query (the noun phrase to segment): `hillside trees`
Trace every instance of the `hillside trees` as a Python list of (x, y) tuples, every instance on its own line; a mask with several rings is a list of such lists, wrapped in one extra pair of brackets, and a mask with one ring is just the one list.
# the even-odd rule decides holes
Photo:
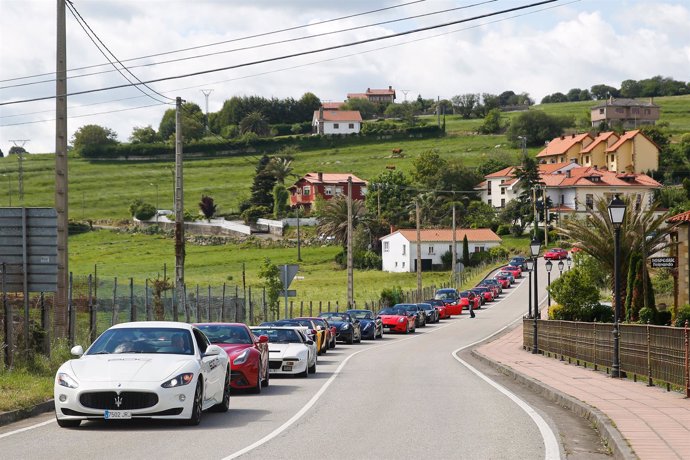
[(76, 130), (72, 139), (72, 144), (75, 150), (78, 152), (85, 148), (117, 144), (117, 134), (112, 129), (98, 125), (92, 124), (81, 126)]
[(259, 136), (268, 136), (270, 133), (270, 128), (268, 123), (262, 113), (256, 111), (249, 114), (240, 121), (239, 128), (241, 134), (253, 133)]
[(273, 209), (273, 196), (272, 192), (276, 182), (276, 178), (266, 169), (271, 159), (267, 155), (263, 155), (256, 166), (254, 179), (251, 191), (251, 197), (248, 203), (241, 205), (241, 210), (243, 211), (250, 207), (264, 207), (269, 209)]
[(269, 99), (259, 96), (235, 96), (225, 101), (220, 111), (215, 116), (210, 117), (212, 122), (211, 126), (214, 132), (221, 133), (224, 127), (232, 125), (239, 125), (242, 120), (250, 114), (256, 112), (261, 113), (268, 124), (284, 123), (288, 124), (299, 123), (311, 120), (314, 111), (319, 109), (321, 102), (313, 93), (307, 92), (298, 100), (291, 98), (282, 99), (273, 98)]
[(563, 134), (565, 128), (574, 125), (575, 121), (571, 116), (551, 116), (540, 110), (531, 110), (522, 113), (513, 119), (507, 132), (507, 136), (510, 141), (517, 144), (520, 136), (526, 136), (528, 145), (533, 146), (539, 146), (543, 145), (545, 141), (550, 140)]
[(9, 149), (8, 154), (9, 155), (21, 154), (28, 153), (26, 149), (24, 147), (15, 145)]
[(137, 143), (153, 143), (158, 142), (162, 140), (158, 133), (153, 129), (151, 125), (144, 127), (134, 127), (130, 136), (129, 141), (134, 144)]
[(384, 113), (387, 117), (396, 118), (400, 119), (412, 127), (416, 123), (415, 110), (415, 106), (408, 102), (404, 102), (400, 104), (389, 104), (385, 109)]
[[(201, 139), (204, 135), (205, 128), (204, 123), (205, 116), (198, 105), (190, 102), (182, 103), (181, 110), (181, 122), (183, 139), (186, 141)], [(175, 136), (176, 112), (175, 108), (166, 110), (159, 125), (159, 134), (161, 138), (166, 141)]]
[(619, 97), (619, 92), (617, 88), (608, 85), (602, 84), (597, 84), (599, 85), (594, 85), (590, 88), (590, 92), (593, 98), (597, 100), (602, 100), (606, 99), (610, 97)]
[(469, 119), (472, 115), (480, 102), (480, 95), (473, 93), (466, 93), (468, 94), (457, 95), (452, 97), (451, 99), (455, 113), (459, 114), (463, 119)]
[(397, 226), (406, 221), (409, 221), (409, 213), (407, 209), (408, 204), (413, 200), (414, 192), (410, 187), (411, 183), (401, 170), (387, 170), (373, 178), (370, 182), (369, 189), (365, 199), (365, 205), (370, 214), (376, 215), (379, 220), (386, 222), (390, 225)]
[(489, 111), (485, 117), (482, 125), (478, 128), (478, 132), (482, 134), (497, 134), (501, 132), (503, 128), (503, 125), (501, 121), (501, 113), (500, 109), (494, 108)]
[(372, 119), (377, 113), (378, 107), (367, 99), (358, 99), (354, 98), (349, 100), (343, 104), (343, 110), (359, 111), (362, 119)]

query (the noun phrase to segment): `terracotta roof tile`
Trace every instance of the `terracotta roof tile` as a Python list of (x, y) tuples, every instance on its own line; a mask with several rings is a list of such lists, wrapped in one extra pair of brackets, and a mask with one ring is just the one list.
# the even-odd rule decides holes
[[(501, 238), (489, 228), (480, 228), (478, 229), (456, 229), (456, 240), (460, 243), (463, 239), (466, 234), (469, 241), (476, 242), (502, 242)], [(422, 229), (420, 232), (420, 239), (423, 243), (432, 241), (439, 242), (452, 242), (452, 229)], [(416, 241), (416, 229), (402, 229), (397, 231), (409, 241)]]
[(366, 93), (348, 93), (347, 96), (348, 99), (368, 99), (368, 97)]
[(613, 152), (617, 151), (620, 146), (624, 144), (626, 141), (634, 139), (638, 134), (644, 136), (644, 134), (639, 130), (635, 130), (631, 131), (627, 131), (619, 138), (617, 142), (612, 145), (611, 147), (607, 148), (606, 152)]
[(325, 110), (339, 110), (344, 104), (344, 102), (324, 102), (323, 101), (322, 106)]
[(686, 222), (690, 222), (690, 211), (685, 211), (685, 212), (674, 215), (667, 219), (667, 222), (674, 223)]
[[(323, 121), (356, 121), (361, 122), (362, 118), (359, 111), (353, 111), (331, 110), (323, 110)], [(314, 111), (314, 118), (318, 119), (320, 115), (320, 111)]]
[(388, 89), (368, 89), (366, 93), (366, 94), (371, 95), (391, 95), (395, 94), (395, 90), (394, 90), (390, 88)]
[(302, 177), (312, 183), (333, 183), (331, 184), (347, 183), (348, 177), (352, 177), (352, 182), (358, 184), (367, 184), (367, 181), (363, 180), (352, 174), (342, 173), (322, 173), (322, 177), (319, 181), (319, 173), (315, 172), (309, 172)]
[(592, 137), (587, 133), (580, 134), (574, 134), (555, 138), (549, 142), (549, 143), (541, 152), (537, 154), (537, 158), (556, 155), (563, 154), (574, 145), (583, 142), (588, 138), (592, 141)]
[(508, 167), (493, 173), (486, 175), (485, 178), (510, 177), (514, 175), (514, 171), (517, 167), (511, 166)]
[(588, 153), (592, 151), (597, 145), (608, 140), (611, 136), (618, 137), (613, 130), (609, 132), (605, 132), (601, 133), (595, 138), (593, 142), (583, 149), (582, 149), (581, 153)]

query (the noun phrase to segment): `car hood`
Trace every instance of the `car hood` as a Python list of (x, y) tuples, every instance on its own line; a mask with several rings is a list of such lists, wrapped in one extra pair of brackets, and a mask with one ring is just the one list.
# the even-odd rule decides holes
[(150, 355), (102, 355), (86, 356), (80, 359), (71, 360), (68, 364), (76, 380), (84, 382), (154, 382), (163, 381), (173, 376), (195, 360), (194, 356), (180, 355), (171, 355), (167, 354), (158, 356)]
[(398, 321), (400, 317), (401, 318), (406, 318), (405, 316), (399, 315), (380, 315), (381, 320), (385, 322), (386, 321)]
[(253, 347), (251, 344), (222, 344), (218, 343), (217, 345), (227, 352), (229, 357), (231, 357), (238, 354), (247, 348)]
[(343, 328), (343, 326), (351, 324), (349, 322), (345, 321), (329, 321), (329, 324), (339, 330)]
[(306, 345), (301, 343), (274, 343), (269, 342), (269, 358), (276, 359), (286, 357), (294, 357), (308, 352)]

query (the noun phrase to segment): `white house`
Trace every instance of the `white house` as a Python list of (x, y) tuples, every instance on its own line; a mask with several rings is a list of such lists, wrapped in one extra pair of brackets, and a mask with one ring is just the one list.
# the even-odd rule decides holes
[[(402, 229), (380, 238), (382, 245), (382, 270), (388, 272), (416, 272), (417, 245), (416, 229)], [(442, 265), (441, 256), (445, 253), (452, 250), (452, 229), (426, 229), (420, 231), (421, 254), (422, 270), (429, 270), (435, 265)], [(467, 234), (469, 251), (474, 252), (486, 251), (492, 247), (498, 246), (502, 242), (501, 238), (490, 229), (456, 229), (456, 248), (458, 259), (462, 258), (463, 239)]]
[(359, 133), (361, 129), (362, 119), (361, 115), (359, 111), (325, 110), (322, 106), (319, 110), (314, 112), (312, 124), (314, 134), (348, 134)]

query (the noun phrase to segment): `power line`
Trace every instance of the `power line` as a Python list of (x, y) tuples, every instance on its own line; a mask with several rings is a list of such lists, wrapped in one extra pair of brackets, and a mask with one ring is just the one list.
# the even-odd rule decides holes
[[(204, 70), (183, 74), (153, 79), (142, 82), (147, 84), (192, 77), (197, 76), (245, 67), (307, 55), (369, 43), (385, 40), (449, 26), (507, 13), (526, 9), (545, 4), (556, 2), (560, 0), (545, 0), (539, 2), (489, 13), (468, 18), (410, 30), (342, 44), (306, 51), (253, 61), (245, 63), (211, 69)], [(5, 102), (0, 102), (0, 106), (54, 99), (58, 97), (63, 97), (79, 95), (130, 87), (132, 84), (126, 85), (124, 84), (57, 95)]]
[[(314, 26), (371, 14), (424, 2), (428, 0), (417, 0), (396, 5), (367, 11), (311, 23), (247, 36), (201, 45), (137, 57), (123, 60), (122, 62), (127, 62), (188, 51), (229, 43), (267, 36)], [(55, 71), (22, 77), (16, 77), (8, 79), (0, 80), (0, 83), (10, 81), (33, 78), (50, 75), (55, 75)], [(84, 70), (109, 65), (107, 62), (102, 64), (98, 64), (70, 69), (68, 71)]]
[[(130, 66), (130, 69), (142, 67), (150, 67), (158, 65), (178, 62), (237, 52), (244, 51), (276, 45), (290, 43), (315, 38), (374, 27), (424, 17), (460, 10), (495, 2), (499, 0), (486, 0), (481, 2), (459, 7), (452, 8), (395, 19), (383, 21), (371, 24), (357, 26), (305, 36), (281, 40), (214, 52), (150, 63)], [(116, 67), (115, 70), (106, 70), (68, 77), (68, 79), (81, 78), (119, 71)], [(0, 89), (28, 86), (45, 83), (52, 83), (54, 79), (5, 86)]]

